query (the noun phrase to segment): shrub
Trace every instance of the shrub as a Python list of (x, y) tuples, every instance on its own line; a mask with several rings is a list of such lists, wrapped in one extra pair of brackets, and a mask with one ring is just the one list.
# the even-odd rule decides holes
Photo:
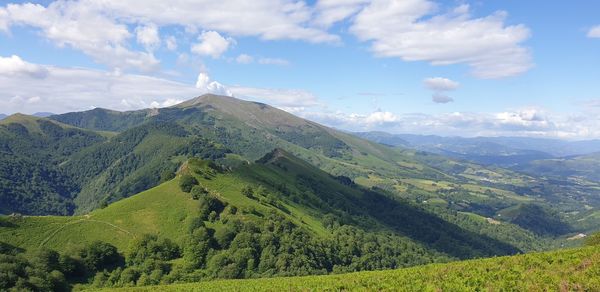
[(207, 195), (208, 194), (208, 190), (202, 186), (200, 185), (194, 185), (191, 189), (191, 193), (192, 197), (194, 200), (198, 200), (202, 197)]
[(600, 232), (589, 236), (586, 238), (585, 243), (586, 246), (599, 246), (600, 244)]
[(180, 180), (179, 185), (182, 191), (188, 193), (190, 192), (193, 186), (198, 185), (198, 181), (191, 175), (187, 174), (185, 174), (181, 176)]
[(245, 187), (241, 189), (243, 190), (241, 191), (242, 195), (243, 195), (249, 198), (254, 198), (254, 192), (253, 188), (249, 186), (245, 186)]

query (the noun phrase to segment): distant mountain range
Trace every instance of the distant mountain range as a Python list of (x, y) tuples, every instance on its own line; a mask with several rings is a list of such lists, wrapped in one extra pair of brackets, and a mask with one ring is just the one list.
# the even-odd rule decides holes
[[(41, 117), (48, 117), (56, 114), (49, 112), (37, 112), (33, 114), (32, 115), (32, 116)], [(4, 119), (4, 118), (8, 117), (8, 115), (0, 113), (0, 120)]]
[(396, 134), (391, 134), (383, 132), (360, 132), (355, 135), (376, 142), (392, 146), (401, 146), (436, 153), (455, 158), (463, 159), (488, 165), (511, 166), (537, 160), (590, 154), (600, 152), (600, 140), (576, 141), (570, 141), (555, 139), (516, 137), (477, 137), (473, 138), (457, 137), (445, 137), (430, 135)]

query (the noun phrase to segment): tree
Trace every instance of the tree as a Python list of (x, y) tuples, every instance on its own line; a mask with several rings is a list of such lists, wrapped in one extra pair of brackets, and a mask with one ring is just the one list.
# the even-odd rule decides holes
[(193, 186), (198, 185), (198, 181), (191, 175), (189, 174), (185, 174), (181, 176), (179, 184), (180, 187), (183, 192), (190, 193), (191, 190)]
[(94, 241), (82, 249), (79, 254), (85, 267), (90, 271), (98, 271), (106, 269), (111, 269), (123, 264), (123, 257), (119, 254), (116, 247), (108, 243), (99, 241)]
[(191, 189), (191, 194), (193, 199), (196, 200), (200, 199), (202, 197), (207, 195), (208, 194), (208, 190), (207, 189), (200, 185), (194, 185)]
[(164, 170), (160, 175), (160, 182), (165, 182), (173, 179), (174, 177), (175, 179), (175, 173), (172, 171), (168, 170)]
[(136, 265), (144, 263), (148, 259), (168, 261), (177, 258), (180, 254), (179, 247), (169, 239), (162, 238), (158, 238), (158, 236), (145, 234), (140, 238), (135, 240), (132, 244), (129, 251), (127, 259), (127, 264), (130, 266)]
[(252, 187), (250, 186), (246, 186), (242, 189), (241, 193), (245, 196), (252, 199), (255, 198), (254, 195), (254, 191)]

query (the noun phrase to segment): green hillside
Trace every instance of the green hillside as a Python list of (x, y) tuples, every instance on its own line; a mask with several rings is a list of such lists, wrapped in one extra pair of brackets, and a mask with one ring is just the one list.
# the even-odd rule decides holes
[[(395, 200), (393, 196), (364, 189), (342, 178), (334, 177), (281, 150), (276, 150), (255, 164), (238, 167), (232, 171), (218, 172), (212, 170), (203, 162), (194, 160), (185, 164), (184, 171), (192, 171), (203, 186), (225, 203), (250, 214), (259, 214), (258, 219), (273, 211), (286, 217), (290, 222), (321, 237), (329, 237), (331, 225), (352, 225), (364, 230), (376, 232), (391, 232), (410, 238), (418, 243), (458, 258), (493, 255), (518, 252), (517, 248), (482, 234), (465, 230), (407, 202)], [(124, 251), (131, 239), (146, 233), (165, 236), (181, 243), (187, 221), (198, 212), (199, 204), (178, 188), (179, 177), (135, 196), (114, 203), (105, 208), (96, 210), (84, 216), (63, 217), (49, 216), (5, 217), (8, 226), (0, 227), (1, 238), (7, 243), (24, 248), (44, 246), (61, 249), (72, 244), (100, 240), (108, 242)], [(245, 186), (251, 186), (258, 193), (251, 198), (241, 194)]]
[[(154, 188), (114, 203), (83, 216), (64, 217), (56, 216), (2, 216), (0, 231), (1, 244), (26, 252), (5, 256), (4, 261), (21, 261), (23, 265), (32, 265), (39, 260), (41, 249), (57, 250), (61, 257), (85, 266), (83, 275), (76, 275), (60, 262), (46, 269), (65, 275), (67, 283), (98, 287), (116, 287), (192, 281), (225, 278), (244, 278), (309, 275), (398, 268), (459, 259), (510, 254), (535, 248), (536, 239), (514, 225), (484, 223), (495, 228), (483, 228), (478, 218), (442, 212), (447, 217), (462, 218), (462, 227), (382, 190), (369, 190), (355, 184), (346, 177), (335, 177), (278, 148), (256, 162), (227, 169), (209, 160), (190, 159), (180, 167), (176, 177)], [(121, 257), (123, 263), (105, 267), (88, 263), (90, 255), (98, 253)], [(30, 274), (24, 273), (21, 280), (37, 287)]]
[[(124, 112), (117, 112), (100, 109), (84, 112), (59, 115), (50, 118), (72, 125), (106, 131), (122, 131), (112, 143), (133, 133), (144, 132), (149, 125), (167, 123), (178, 128), (179, 137), (173, 137), (172, 131), (164, 135), (147, 134), (153, 138), (139, 139), (130, 149), (149, 149), (131, 154), (116, 154), (105, 164), (100, 164), (98, 168), (102, 172), (86, 173), (86, 177), (93, 177), (83, 183), (81, 192), (75, 202), (80, 213), (88, 211), (100, 205), (105, 200), (112, 202), (158, 184), (160, 171), (144, 153), (159, 153), (160, 161), (181, 162), (181, 156), (195, 154), (187, 150), (173, 151), (173, 144), (189, 145), (191, 139), (201, 138), (224, 146), (244, 160), (252, 161), (261, 157), (275, 148), (281, 148), (333, 175), (345, 176), (366, 187), (377, 187), (436, 211), (442, 206), (454, 212), (468, 212), (502, 221), (497, 215), (499, 211), (527, 202), (534, 202), (554, 209), (564, 215), (561, 220), (569, 223), (580, 222), (579, 226), (593, 226), (595, 222), (584, 222), (590, 219), (581, 215), (591, 207), (596, 208), (600, 203), (594, 200), (595, 189), (591, 186), (555, 183), (535, 176), (516, 173), (506, 169), (487, 167), (423, 152), (401, 148), (393, 148), (365, 140), (303, 119), (261, 103), (244, 101), (224, 96), (204, 95), (169, 108)], [(105, 153), (108, 146), (95, 146), (82, 152), (80, 156), (97, 157)], [(79, 173), (83, 170), (74, 159), (74, 163), (64, 166)], [(127, 177), (118, 176), (124, 172), (128, 173)], [(91, 162), (78, 163), (84, 166)], [(173, 164), (163, 166), (173, 168)]]
[(0, 214), (9, 214), (15, 212), (30, 214), (71, 214), (75, 208), (73, 201), (79, 191), (79, 186), (74, 182), (72, 177), (58, 166), (75, 153), (89, 146), (106, 140), (104, 133), (98, 133), (87, 130), (79, 129), (48, 119), (16, 114), (0, 121)]
[(0, 241), (25, 249), (33, 249), (41, 247), (46, 247), (58, 250), (65, 250), (71, 247), (92, 242), (96, 240), (107, 242), (117, 247), (120, 251), (125, 252), (131, 240), (144, 234), (156, 234), (177, 240), (185, 234), (186, 219), (194, 214), (198, 206), (197, 202), (191, 199), (189, 195), (182, 192), (177, 185), (177, 180), (173, 180), (154, 188), (110, 205), (106, 208), (100, 209), (83, 216), (45, 216), (3, 217), (0, 227)]
[(600, 291), (600, 246), (542, 253), (457, 262), (446, 264), (436, 264), (419, 267), (385, 271), (365, 272), (336, 275), (282, 278), (239, 280), (225, 280), (194, 283), (119, 289), (106, 289), (101, 291), (248, 291), (414, 291), (577, 291)]

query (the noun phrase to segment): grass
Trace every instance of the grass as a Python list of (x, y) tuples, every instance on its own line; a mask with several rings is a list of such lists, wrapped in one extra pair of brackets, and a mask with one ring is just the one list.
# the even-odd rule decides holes
[(4, 224), (0, 225), (0, 240), (18, 247), (28, 249), (43, 246), (58, 250), (63, 250), (69, 246), (78, 245), (91, 242), (95, 240), (101, 240), (115, 245), (119, 250), (124, 251), (133, 237), (148, 233), (158, 234), (179, 241), (184, 234), (185, 220), (195, 212), (197, 204), (189, 195), (181, 192), (175, 179), (144, 192), (112, 204), (106, 208), (97, 210), (86, 215), (69, 217), (65, 216), (28, 216), (20, 218), (3, 219)]
[[(335, 275), (241, 280), (223, 280), (184, 284), (117, 289), (116, 291), (351, 291), (498, 291), (600, 291), (600, 246), (531, 254), (456, 262), (445, 264), (435, 264), (398, 270), (363, 272)], [(110, 288), (101, 291), (112, 291)]]

